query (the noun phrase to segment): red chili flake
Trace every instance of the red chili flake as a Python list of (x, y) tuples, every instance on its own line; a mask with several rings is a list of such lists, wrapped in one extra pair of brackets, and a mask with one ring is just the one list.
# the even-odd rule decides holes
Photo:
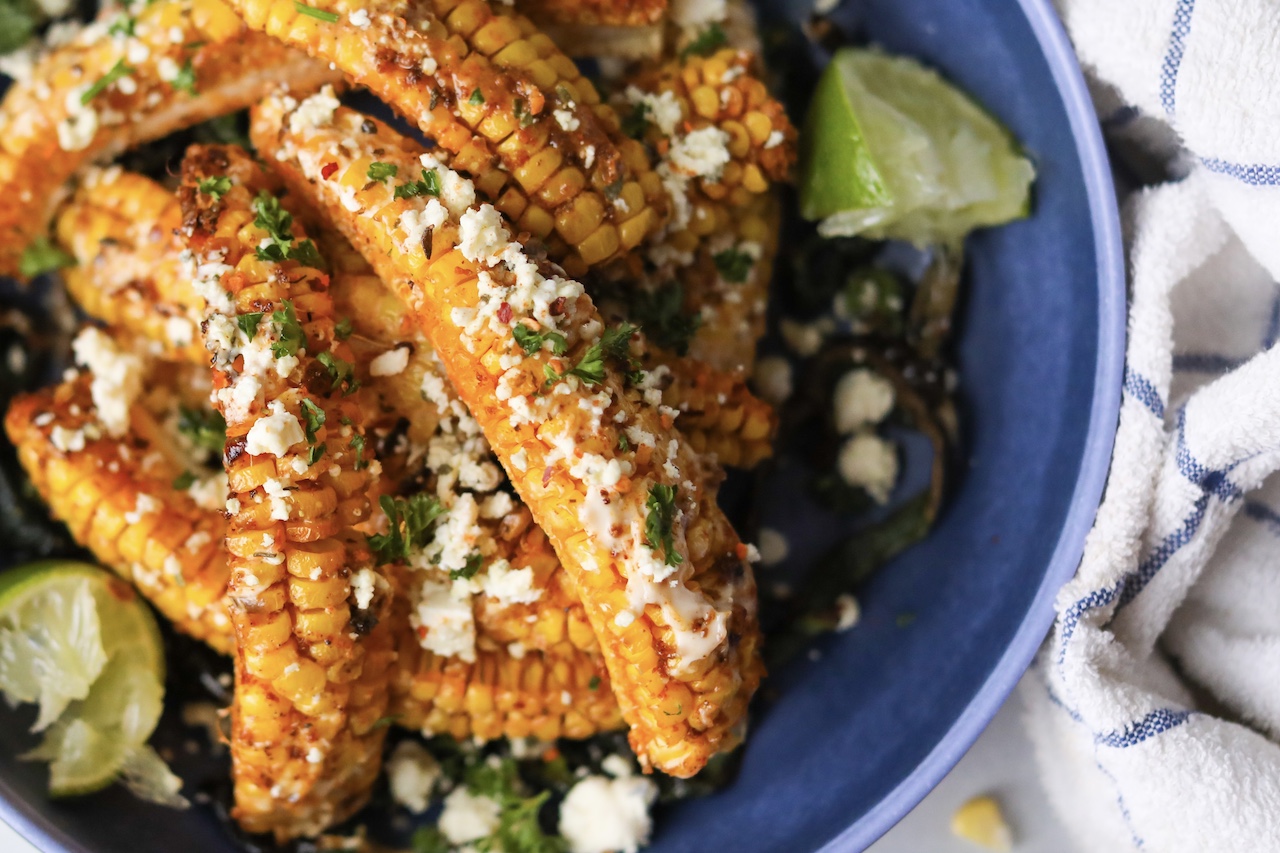
[(562, 296), (555, 299), (549, 309), (550, 316), (561, 316), (564, 312), (567, 301), (566, 297)]
[(511, 307), (507, 302), (502, 302), (497, 312), (497, 319), (502, 323), (506, 324), (511, 322), (513, 314)]
[(326, 180), (329, 179), (332, 174), (337, 171), (339, 167), (337, 162), (330, 162), (323, 166), (321, 170), (321, 177)]

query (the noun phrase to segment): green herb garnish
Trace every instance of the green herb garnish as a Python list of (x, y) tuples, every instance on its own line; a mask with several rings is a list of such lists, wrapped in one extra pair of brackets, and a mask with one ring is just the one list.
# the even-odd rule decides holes
[(398, 172), (398, 166), (394, 164), (377, 161), (370, 164), (367, 170), (367, 177), (371, 180), (380, 182), (396, 176)]
[(191, 95), (198, 94), (197, 89), (195, 72), (191, 60), (188, 59), (170, 84), (175, 91), (185, 92)]
[(368, 463), (363, 458), (366, 444), (364, 435), (360, 434), (356, 434), (352, 438), (348, 446), (355, 451), (356, 457), (356, 461), (353, 468), (358, 471), (366, 467)]
[(517, 342), (527, 355), (533, 355), (542, 350), (545, 342), (551, 341), (553, 354), (562, 356), (567, 349), (567, 341), (564, 336), (554, 331), (538, 332), (533, 330), (521, 323), (513, 325), (513, 334)]
[(675, 504), (678, 487), (656, 483), (650, 489), (646, 503), (647, 515), (645, 525), (645, 542), (653, 550), (663, 553), (666, 564), (670, 566), (679, 566), (683, 561), (683, 556), (675, 549), (673, 529), (677, 511)]
[(25, 248), (19, 263), (19, 269), (22, 276), (26, 278), (32, 278), (43, 274), (74, 265), (76, 260), (65, 252), (55, 246), (44, 236), (39, 236)]
[(303, 240), (295, 246), (292, 230), (293, 216), (281, 206), (279, 199), (263, 189), (251, 204), (255, 213), (254, 225), (266, 231), (271, 241), (256, 248), (256, 256), (261, 260), (279, 263), (288, 260), (294, 260), (304, 265), (319, 269), (323, 268), (323, 261), (311, 240)]
[(120, 15), (108, 30), (108, 34), (113, 36), (132, 37), (135, 35), (136, 19), (128, 15)]
[(588, 689), (594, 691), (599, 688), (601, 683), (601, 679), (597, 676), (593, 675), (590, 679), (588, 683)]
[(214, 176), (201, 179), (197, 182), (197, 189), (200, 193), (212, 196), (215, 201), (219, 200), (231, 189), (232, 183), (229, 177), (225, 176)]
[(336, 23), (340, 20), (340, 16), (336, 13), (318, 9), (295, 0), (295, 9), (298, 13), (329, 23)]
[(360, 387), (360, 383), (354, 378), (354, 368), (352, 364), (335, 356), (330, 352), (322, 352), (316, 356), (318, 362), (327, 369), (332, 390), (341, 390), (344, 396), (352, 393)]
[(307, 465), (314, 465), (319, 459), (323, 457), (326, 451), (326, 445), (322, 443), (318, 443), (311, 446), (308, 453), (307, 460)]
[(340, 341), (345, 341), (350, 337), (353, 331), (353, 324), (350, 317), (344, 317), (335, 324), (334, 334), (336, 339)]
[(515, 98), (513, 104), (513, 112), (521, 128), (530, 126), (536, 121), (536, 117), (530, 111), (524, 98)]
[(428, 825), (421, 827), (415, 831), (411, 839), (411, 845), (413, 853), (451, 853), (455, 848), (437, 827)]
[(222, 415), (216, 411), (191, 408), (182, 405), (179, 409), (178, 424), (178, 431), (190, 440), (194, 446), (212, 453), (222, 454), (226, 443), (226, 423)]
[(306, 346), (305, 332), (298, 321), (292, 300), (282, 300), (283, 308), (272, 312), (271, 319), (280, 329), (279, 336), (271, 345), (273, 355), (277, 358), (296, 355), (298, 350)]
[(368, 543), (383, 564), (408, 558), (413, 551), (421, 549), (427, 545), (435, 522), (447, 511), (436, 498), (425, 494), (417, 494), (406, 499), (388, 495), (381, 496), (379, 503), (388, 519), (389, 528), (387, 534), (378, 534), (368, 537)]
[(544, 372), (550, 384), (569, 375), (574, 375), (588, 385), (599, 385), (604, 381), (606, 360), (610, 358), (620, 360), (627, 364), (629, 370), (634, 371), (635, 367), (631, 361), (629, 354), (630, 339), (637, 329), (629, 324), (625, 323), (605, 330), (600, 339), (590, 346), (583, 354), (575, 366), (563, 374), (557, 374), (550, 365), (544, 365)]
[(430, 170), (422, 169), (422, 180), (397, 186), (394, 192), (394, 198), (401, 199), (422, 196), (439, 196), (441, 191), (439, 176), (434, 169)]
[(713, 255), (713, 260), (722, 278), (726, 281), (732, 283), (742, 283), (746, 282), (755, 264), (755, 260), (749, 253), (736, 249), (727, 249)]
[(648, 339), (658, 346), (672, 351), (681, 356), (687, 353), (690, 340), (700, 326), (702, 317), (698, 314), (687, 315), (684, 310), (684, 293), (682, 283), (673, 281), (651, 292), (635, 287), (629, 300), (630, 317), (643, 328)]
[(301, 403), (301, 408), (305, 422), (304, 430), (309, 444), (314, 444), (316, 440), (316, 435), (320, 427), (324, 426), (326, 419), (326, 414), (322, 408), (312, 400), (308, 398), (304, 398)]
[(708, 56), (727, 43), (727, 37), (724, 31), (718, 23), (712, 23), (681, 50), (681, 59), (686, 58), (691, 55)]
[(483, 558), (479, 552), (473, 552), (467, 559), (463, 568), (450, 571), (450, 578), (455, 580), (460, 579), (469, 579), (475, 576), (483, 565)]
[(191, 471), (184, 471), (176, 477), (172, 482), (172, 488), (178, 491), (185, 491), (191, 487), (195, 482), (197, 478)]
[(478, 87), (472, 91), (468, 100), (468, 103), (472, 105), (483, 105), (485, 101), (484, 95), (479, 87)]
[(133, 73), (134, 69), (130, 67), (122, 59), (117, 61), (113, 67), (80, 96), (80, 105), (87, 105), (95, 98), (118, 80)]
[(473, 843), (477, 850), (493, 853), (567, 853), (567, 843), (559, 836), (546, 834), (541, 827), (539, 817), (542, 808), (550, 796), (550, 791), (544, 791), (534, 796), (524, 797), (524, 786), (520, 779), (515, 760), (508, 757), (492, 764), (487, 761), (471, 765), (466, 772), (466, 785), (471, 794), (490, 798), (500, 804), (499, 824), (492, 834)]
[(640, 139), (645, 135), (649, 122), (649, 109), (648, 104), (642, 101), (633, 104), (629, 113), (620, 120), (621, 129), (629, 138)]
[(238, 327), (251, 342), (254, 338), (264, 312), (251, 312), (237, 315), (236, 322)]

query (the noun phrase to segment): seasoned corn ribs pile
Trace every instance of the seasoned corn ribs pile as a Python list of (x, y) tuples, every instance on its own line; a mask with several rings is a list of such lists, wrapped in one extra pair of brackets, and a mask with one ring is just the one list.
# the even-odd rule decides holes
[(267, 89), (290, 85), (304, 92), (338, 78), (327, 66), (249, 31), (223, 0), (141, 0), (130, 4), (105, 6), (100, 18), (34, 58), (29, 69), (6, 90), (0, 112), (0, 274), (15, 275), (21, 270), (23, 253), (43, 231), (63, 184), (90, 160), (114, 156), (125, 149), (210, 118), (241, 110), (256, 101)]
[[(366, 121), (320, 96), (297, 105), (270, 98), (258, 110), (256, 141), (268, 161), (280, 167), (294, 192), (326, 212), (414, 312), (468, 408), (578, 588), (641, 762), (678, 777), (695, 774), (713, 754), (736, 744), (749, 700), (761, 676), (754, 582), (743, 546), (714, 502), (719, 469), (693, 452), (631, 353), (632, 326), (606, 327), (582, 285), (537, 262), (513, 236), (495, 206), (477, 203), (475, 185), (428, 153), (417, 156), (377, 143), (378, 161), (347, 134)], [(424, 192), (405, 192), (400, 177), (425, 186)]]
[[(174, 629), (229, 657), (235, 680), (230, 708), (231, 816), (245, 833), (283, 842), (320, 836), (362, 810), (385, 768), (394, 798), (424, 812), (432, 785), (404, 799), (403, 747), (425, 738), (554, 754), (563, 740), (617, 743), (623, 753), (605, 770), (651, 805), (658, 788), (634, 770), (688, 779), (744, 741), (748, 706), (764, 675), (752, 555), (716, 502), (726, 466), (750, 468), (771, 454), (777, 414), (748, 387), (781, 220), (774, 187), (790, 178), (796, 132), (762, 83), (758, 59), (726, 41), (721, 5), (603, 0), (317, 0), (153, 0), (105, 6), (97, 21), (75, 28), (61, 23), (22, 50), (26, 65), (0, 105), (0, 273), (34, 278), (53, 270), (84, 316), (68, 372), (54, 386), (13, 399), (4, 426), (36, 491), (94, 559), (132, 583)], [(508, 801), (478, 798), (488, 834), (457, 835), (446, 797), (441, 850), (500, 849), (547, 797), (514, 780)], [(353, 89), (373, 93), (411, 129), (406, 133), (339, 100)], [(569, 56), (612, 53), (633, 62), (592, 82)], [(564, 850), (589, 848), (565, 831)]]

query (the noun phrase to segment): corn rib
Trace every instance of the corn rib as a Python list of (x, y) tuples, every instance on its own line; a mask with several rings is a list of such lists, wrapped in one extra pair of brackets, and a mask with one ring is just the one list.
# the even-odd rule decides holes
[[(280, 132), (269, 135), (263, 156), (280, 167), (292, 190), (326, 212), (382, 276), (397, 287), (445, 364), (451, 379), (576, 584), (602, 651), (634, 747), (643, 764), (680, 777), (695, 774), (713, 754), (739, 742), (748, 702), (762, 675), (754, 582), (744, 547), (715, 503), (714, 475), (674, 430), (674, 415), (649, 393), (625, 385), (612, 362), (630, 359), (625, 332), (607, 332), (581, 285), (543, 272), (511, 239), (494, 207), (476, 204), (474, 187), (431, 157), (382, 156), (405, 173), (421, 168), (436, 174), (442, 188), (439, 198), (394, 198), (391, 185), (365, 177), (371, 158), (343, 151), (348, 110), (306, 124), (291, 122), (287, 103), (269, 98), (258, 110), (257, 124), (278, 115)], [(512, 335), (516, 324), (523, 328), (523, 344)]]
[(277, 199), (275, 184), (256, 162), (238, 148), (192, 146), (184, 160), (180, 192), (184, 238), (193, 257), (195, 289), (207, 303), (203, 334), (214, 364), (214, 402), (227, 422), (229, 604), (236, 635), (237, 687), (232, 712), (232, 752), (236, 819), (251, 833), (271, 832), (279, 839), (313, 835), (354, 812), (367, 797), (377, 771), (385, 729), (374, 724), (385, 715), (394, 637), (385, 616), (392, 592), (391, 581), (378, 572), (357, 525), (367, 520), (370, 471), (361, 407), (338, 381), (335, 365), (349, 363), (350, 351), (336, 336), (329, 281), (316, 250)]
[[(13, 400), (4, 426), (30, 479), (57, 518), (66, 523), (76, 541), (91, 550), (98, 560), (131, 582), (180, 631), (208, 643), (220, 652), (229, 653), (233, 646), (231, 625), (224, 602), (228, 571), (222, 545), (223, 521), (219, 514), (201, 507), (189, 493), (175, 488), (172, 481), (184, 471), (164, 445), (164, 431), (155, 414), (142, 404), (131, 407), (128, 430), (121, 436), (111, 436), (96, 423), (88, 373), (63, 383)], [(179, 373), (169, 367), (150, 371), (150, 381)], [(158, 396), (172, 402), (173, 389), (160, 387)]]
[(403, 0), (327, 0), (319, 5), (320, 14), (338, 16), (333, 23), (299, 11), (293, 0), (231, 0), (248, 24), (335, 66), (395, 108), (453, 156), (454, 167), (472, 177), (480, 188), (507, 208), (523, 208), (514, 221), (521, 230), (543, 240), (554, 234), (573, 250), (566, 262), (580, 270), (628, 252), (659, 226), (665, 207), (661, 186), (641, 146), (621, 133), (617, 117), (568, 57), (521, 15), (492, 9), (485, 0), (427, 0), (411, 4)]
[(290, 85), (304, 92), (339, 77), (326, 66), (250, 32), (222, 0), (160, 0), (143, 7), (134, 18), (114, 5), (70, 42), (50, 51), (37, 62), (29, 79), (17, 81), (6, 91), (0, 112), (0, 274), (17, 275), (24, 249), (46, 226), (63, 184), (90, 160), (108, 158), (130, 147), (195, 123), (247, 107), (269, 87)]

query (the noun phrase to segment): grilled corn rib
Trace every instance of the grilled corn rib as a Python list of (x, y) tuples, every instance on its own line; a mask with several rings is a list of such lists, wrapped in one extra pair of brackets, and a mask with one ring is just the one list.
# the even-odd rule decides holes
[[(645, 252), (610, 272), (632, 291), (638, 279), (650, 292), (674, 280), (681, 285), (686, 314), (702, 319), (689, 341), (689, 353), (695, 358), (742, 377), (751, 374), (755, 346), (764, 329), (764, 310), (780, 220), (778, 201), (769, 193), (774, 184), (787, 180), (795, 160), (796, 133), (781, 103), (774, 99), (752, 71), (752, 54), (727, 47), (708, 56), (688, 56), (644, 68), (628, 80), (615, 102), (660, 158), (657, 168), (671, 197), (672, 223)], [(692, 155), (709, 151), (716, 155), (710, 159)]]
[[(581, 284), (545, 274), (511, 238), (495, 208), (475, 202), (475, 188), (429, 155), (416, 159), (387, 152), (380, 158), (407, 175), (424, 168), (440, 181), (440, 198), (394, 198), (392, 185), (366, 177), (371, 158), (346, 154), (333, 113), (320, 116), (304, 104), (311, 121), (294, 123), (281, 114), (282, 131), (262, 151), (283, 170), (291, 189), (326, 211), (384, 278), (395, 285), (438, 351), (454, 384), (575, 582), (598, 640), (635, 749), (643, 764), (681, 777), (695, 774), (713, 754), (739, 742), (748, 700), (762, 677), (754, 582), (743, 545), (715, 503), (714, 476), (674, 430), (674, 417), (649, 395), (625, 386), (611, 361), (629, 361), (626, 330), (606, 330)], [(258, 112), (278, 111), (287, 105), (270, 98)], [(524, 329), (520, 345), (512, 334), (515, 323)]]
[(271, 832), (279, 839), (314, 834), (350, 815), (363, 803), (376, 776), (385, 730), (374, 723), (385, 714), (394, 637), (383, 617), (392, 590), (355, 527), (369, 518), (369, 471), (361, 407), (338, 380), (351, 352), (335, 335), (335, 319), (322, 259), (279, 201), (274, 183), (258, 164), (238, 148), (192, 146), (184, 160), (180, 192), (184, 237), (195, 262), (194, 285), (206, 303), (204, 336), (214, 364), (214, 401), (227, 422), (229, 606), (236, 635), (237, 688), (232, 709), (232, 750), (236, 819), (251, 833)]
[[(154, 412), (141, 404), (130, 407), (128, 429), (120, 436), (111, 436), (97, 423), (90, 388), (93, 376), (85, 373), (64, 383), (15, 399), (6, 415), (5, 428), (30, 479), (57, 518), (65, 522), (77, 542), (90, 549), (98, 560), (131, 582), (178, 629), (228, 654), (233, 646), (231, 626), (223, 599), (229, 572), (222, 548), (223, 522), (221, 516), (198, 505), (191, 495), (172, 484), (184, 469), (165, 448), (164, 431)], [(171, 374), (174, 367), (150, 371), (149, 382)], [(172, 389), (161, 389), (162, 396), (172, 397)]]
[(117, 169), (90, 169), (56, 217), (53, 228), (58, 242), (78, 263), (62, 272), (69, 293), (86, 312), (114, 327), (123, 329), (159, 346), (165, 357), (206, 365), (210, 359), (199, 334), (199, 299), (191, 288), (174, 231), (181, 223), (181, 210), (173, 193), (149, 178)]
[(290, 85), (303, 92), (339, 77), (326, 66), (254, 33), (246, 32), (243, 24), (221, 0), (157, 0), (133, 14), (114, 5), (69, 43), (54, 49), (37, 62), (30, 79), (15, 82), (5, 94), (0, 115), (0, 274), (17, 275), (24, 248), (45, 228), (62, 184), (89, 160), (109, 157), (135, 144), (160, 137), (182, 127), (243, 108), (256, 101), (268, 86)]
[(565, 263), (577, 271), (628, 252), (658, 227), (665, 207), (661, 186), (640, 145), (622, 134), (615, 114), (568, 57), (521, 15), (492, 9), (486, 0), (362, 0), (326, 0), (314, 11), (293, 0), (231, 0), (248, 24), (335, 66), (393, 106), (453, 156), (453, 167), (467, 174), (511, 216), (519, 229), (541, 239), (555, 236), (571, 249)]

